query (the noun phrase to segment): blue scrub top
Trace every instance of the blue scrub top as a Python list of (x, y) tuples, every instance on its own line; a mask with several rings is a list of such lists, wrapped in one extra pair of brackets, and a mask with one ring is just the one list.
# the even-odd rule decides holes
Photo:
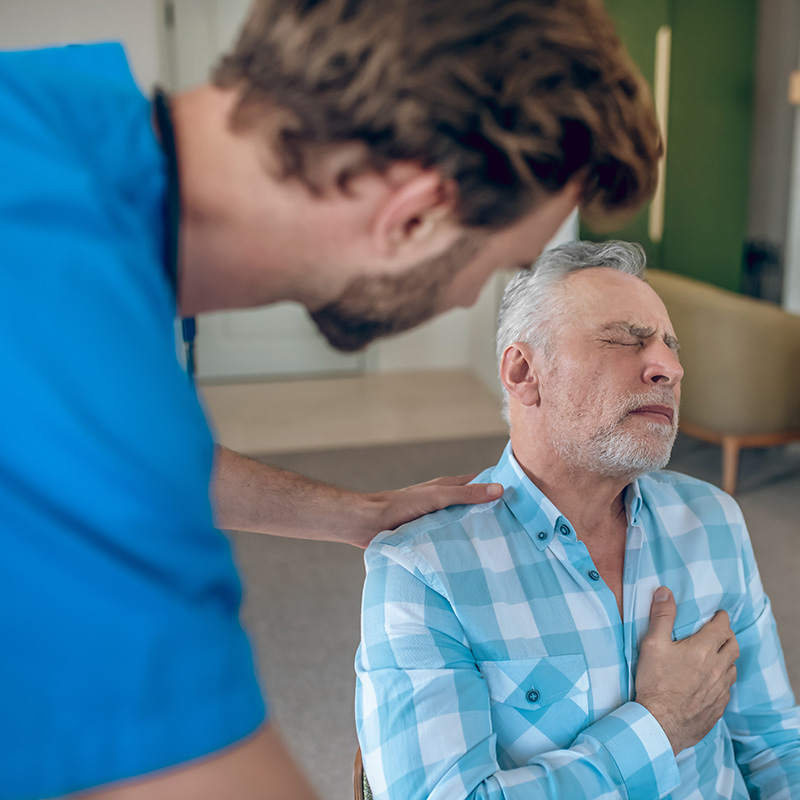
[(208, 493), (213, 443), (199, 402), (176, 358), (173, 322), (176, 303), (163, 266), (165, 163), (151, 124), (151, 105), (136, 87), (120, 45), (108, 44), (0, 54), (0, 531), (0, 798), (48, 797), (159, 769), (214, 751), (251, 733), (266, 716), (248, 641), (239, 623), (240, 586), (226, 537), (213, 526)]

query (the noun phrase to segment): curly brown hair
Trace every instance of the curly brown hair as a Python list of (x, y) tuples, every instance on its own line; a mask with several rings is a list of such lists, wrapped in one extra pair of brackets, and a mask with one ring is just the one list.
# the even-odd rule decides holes
[[(626, 54), (599, 0), (255, 0), (234, 49), (220, 60), (211, 77), (216, 86), (237, 89), (239, 96), (232, 120), (235, 129), (255, 125), (259, 107), (275, 104), (291, 112), (291, 121), (281, 129), (277, 145), (285, 177), (298, 177), (314, 188), (305, 163), (312, 148), (346, 142), (363, 142), (368, 149), (363, 168), (383, 171), (394, 161), (407, 160), (438, 169), (458, 186), (458, 215), (464, 226), (505, 227), (579, 174), (583, 182), (582, 207), (591, 215), (601, 217), (635, 209), (650, 197), (655, 187), (661, 142), (648, 88)], [(341, 175), (340, 186), (345, 186), (349, 175)]]

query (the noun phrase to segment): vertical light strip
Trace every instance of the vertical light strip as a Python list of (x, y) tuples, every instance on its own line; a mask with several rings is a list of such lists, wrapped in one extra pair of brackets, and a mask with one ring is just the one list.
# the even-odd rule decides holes
[(793, 145), (790, 166), (790, 189), (787, 230), (787, 235), (785, 247), (784, 270), (783, 306), (787, 311), (800, 315), (800, 105), (795, 110)]
[(654, 243), (660, 243), (663, 237), (664, 225), (665, 179), (665, 170), (667, 154), (667, 139), (671, 50), (671, 26), (663, 25), (657, 30), (656, 37), (654, 87), (654, 101), (665, 153), (658, 165), (658, 184), (649, 211), (648, 235)]

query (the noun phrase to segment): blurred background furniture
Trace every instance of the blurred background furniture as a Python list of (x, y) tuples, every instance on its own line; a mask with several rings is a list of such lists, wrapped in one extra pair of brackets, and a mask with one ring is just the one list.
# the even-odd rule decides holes
[(663, 300), (681, 344), (681, 360), (685, 370), (680, 411), (680, 429), (691, 436), (722, 446), (722, 488), (730, 494), (735, 492), (740, 450), (744, 447), (768, 447), (800, 440), (800, 316), (789, 313), (770, 303), (740, 295), (677, 274), (652, 269), (647, 272), (649, 282)]

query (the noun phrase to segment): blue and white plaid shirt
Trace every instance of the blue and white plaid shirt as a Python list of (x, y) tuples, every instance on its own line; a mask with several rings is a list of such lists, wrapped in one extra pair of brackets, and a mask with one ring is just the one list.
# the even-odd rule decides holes
[[(505, 496), (487, 505), (447, 508), (376, 538), (367, 549), (361, 644), (357, 657), (356, 717), (365, 768), (376, 800), (565, 798), (569, 800), (684, 798), (800, 798), (800, 710), (795, 706), (768, 598), (764, 594), (742, 514), (733, 499), (708, 484), (671, 472), (653, 473), (632, 483), (624, 493), (628, 526), (624, 571), (624, 620), (620, 620), (617, 604), (569, 522), (521, 471), (509, 446), (498, 464), (475, 480), (503, 483)], [(727, 610), (739, 644), (738, 676), (724, 717), (700, 743), (675, 757), (662, 728), (645, 708), (633, 701), (639, 644), (646, 633), (653, 592), (662, 583), (674, 592), (678, 608), (673, 637), (680, 640), (696, 632), (720, 609)]]

